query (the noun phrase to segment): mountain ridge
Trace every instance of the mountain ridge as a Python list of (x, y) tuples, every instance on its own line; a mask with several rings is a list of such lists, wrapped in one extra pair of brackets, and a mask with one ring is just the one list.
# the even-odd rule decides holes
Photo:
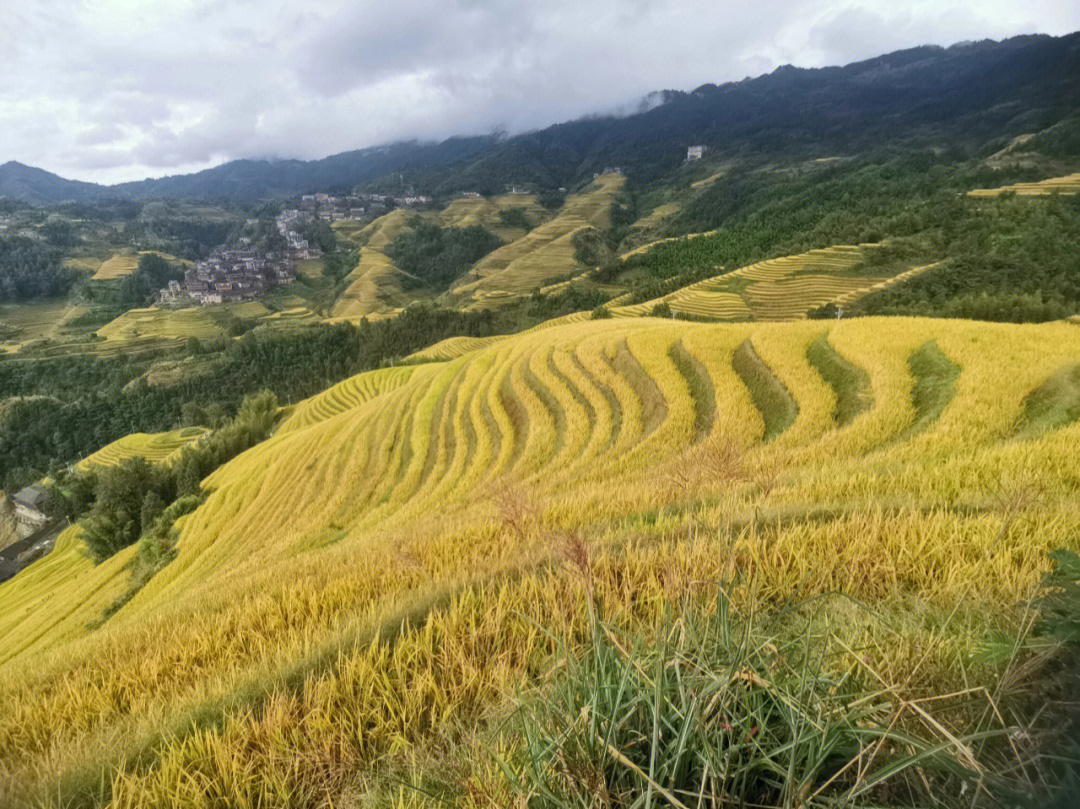
[[(842, 66), (805, 68), (782, 65), (768, 74), (720, 84), (704, 84), (691, 91), (658, 90), (662, 102), (630, 115), (586, 117), (507, 137), (496, 135), (455, 136), (439, 142), (403, 141), (348, 151), (309, 161), (237, 159), (202, 171), (107, 186), (72, 180), (11, 161), (0, 166), (0, 195), (35, 204), (120, 197), (250, 201), (359, 185), (440, 195), (468, 189), (495, 194), (511, 183), (547, 189), (578, 184), (612, 164), (646, 180), (678, 168), (689, 144), (700, 143), (722, 152), (796, 150), (813, 157), (896, 139), (899, 133), (918, 138), (920, 127), (947, 128), (952, 136), (971, 144), (994, 125), (1015, 133), (1048, 126), (1080, 104), (1080, 91), (1074, 77), (1080, 72), (1080, 32), (1060, 37), (1025, 35), (1002, 40), (912, 47)], [(972, 122), (970, 115), (989, 109), (994, 113)]]

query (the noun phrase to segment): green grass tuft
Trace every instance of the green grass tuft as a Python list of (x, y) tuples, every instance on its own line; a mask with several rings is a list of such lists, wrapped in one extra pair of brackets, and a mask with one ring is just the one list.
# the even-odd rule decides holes
[(823, 334), (808, 345), (806, 356), (808, 361), (833, 390), (836, 398), (836, 404), (833, 414), (835, 421), (841, 426), (848, 424), (857, 416), (871, 407), (873, 403), (869, 376), (864, 370), (842, 358), (828, 342), (826, 334)]
[(620, 640), (613, 629), (593, 618), (592, 644), (579, 659), (566, 653), (563, 672), (554, 684), (521, 701), (518, 757), (504, 763), (504, 771), (522, 806), (567, 807), (780, 807), (962, 805), (947, 798), (984, 789), (995, 776), (976, 772), (967, 751), (972, 740), (1003, 736), (1004, 730), (975, 732), (941, 743), (916, 722), (902, 720), (894, 695), (871, 678), (831, 671), (825, 661), (843, 645), (831, 633), (739, 619), (722, 593), (710, 615), (687, 609), (652, 639)]
[(1080, 418), (1080, 363), (1063, 369), (1049, 378), (1029, 394), (1024, 403), (1024, 412), (1021, 418), (1020, 429), (1021, 435), (1034, 436), (1066, 426)]
[(732, 363), (733, 368), (749, 391), (755, 406), (759, 410), (765, 425), (763, 440), (768, 441), (778, 436), (794, 422), (799, 412), (798, 404), (783, 384), (757, 354), (749, 339), (738, 347), (733, 354)]
[(928, 341), (910, 355), (908, 365), (914, 379), (911, 396), (915, 415), (914, 421), (905, 433), (905, 438), (925, 429), (938, 418), (955, 395), (955, 382), (960, 372), (960, 367), (947, 358), (934, 341)]

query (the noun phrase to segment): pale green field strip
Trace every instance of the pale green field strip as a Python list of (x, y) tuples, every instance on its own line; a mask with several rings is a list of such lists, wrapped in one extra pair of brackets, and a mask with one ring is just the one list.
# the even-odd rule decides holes
[(55, 300), (54, 301), (28, 302), (0, 306), (0, 346), (7, 350), (15, 351), (32, 342), (49, 339), (60, 339), (63, 328), (71, 321), (86, 311), (86, 306)]

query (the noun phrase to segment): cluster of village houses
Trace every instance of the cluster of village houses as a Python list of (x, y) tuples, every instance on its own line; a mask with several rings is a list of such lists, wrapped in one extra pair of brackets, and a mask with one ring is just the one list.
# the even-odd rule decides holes
[(319, 257), (318, 248), (310, 245), (296, 229), (320, 220), (329, 223), (344, 220), (359, 220), (381, 214), (393, 207), (416, 207), (430, 203), (430, 198), (426, 196), (408, 196), (398, 197), (376, 194), (339, 196), (323, 193), (302, 195), (297, 207), (287, 208), (277, 217), (276, 226), (279, 232), (284, 238), (293, 257), (298, 259)]
[(291, 283), (295, 278), (289, 259), (271, 254), (261, 255), (249, 250), (237, 249), (224, 249), (215, 252), (212, 256), (186, 271), (184, 281), (170, 281), (167, 287), (160, 292), (159, 305), (173, 305), (191, 302), (207, 305), (248, 301), (267, 293), (277, 285)]

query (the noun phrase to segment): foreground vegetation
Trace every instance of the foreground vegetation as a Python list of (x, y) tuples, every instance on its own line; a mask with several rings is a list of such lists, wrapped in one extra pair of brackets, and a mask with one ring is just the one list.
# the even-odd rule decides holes
[(1076, 366), (1080, 329), (1067, 323), (1026, 326), (900, 319), (719, 326), (644, 319), (588, 322), (503, 339), (472, 353), (356, 384), (348, 402), (313, 408), (205, 478), (206, 502), (175, 520), (175, 554), (102, 624), (102, 615), (129, 590), (137, 545), (94, 565), (84, 554), (77, 526), (64, 533), (53, 552), (0, 588), (0, 789), (15, 802), (124, 806), (514, 805), (586, 805), (605, 789), (613, 806), (665, 794), (693, 807), (700, 792), (824, 804), (845, 795), (865, 805), (939, 803), (994, 805), (992, 796), (1043, 799), (1062, 784), (1071, 700), (1057, 636), (1038, 632), (1042, 580), (1054, 548), (1078, 549), (1073, 387), (1053, 382)]

